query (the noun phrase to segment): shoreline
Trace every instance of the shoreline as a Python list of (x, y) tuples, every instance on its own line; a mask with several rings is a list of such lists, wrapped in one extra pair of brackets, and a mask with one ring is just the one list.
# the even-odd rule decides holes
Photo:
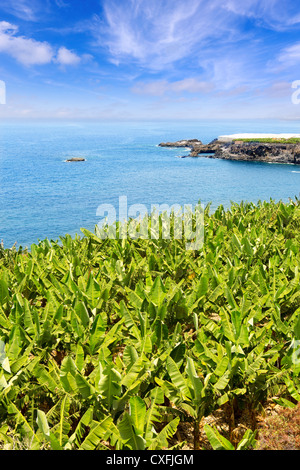
[[(297, 165), (300, 164), (300, 134), (231, 134), (233, 135), (220, 136), (207, 144), (203, 144), (201, 140), (195, 139), (185, 140), (181, 140), (174, 142), (162, 142), (157, 146), (162, 147), (185, 148), (190, 150), (190, 154), (177, 157), (181, 158), (198, 157), (205, 156), (208, 158), (213, 158), (237, 161), (252, 161), (270, 163), (293, 164)], [(258, 139), (267, 139), (267, 142), (263, 142)], [(295, 140), (289, 143), (289, 139)], [(284, 139), (284, 143), (279, 141)]]

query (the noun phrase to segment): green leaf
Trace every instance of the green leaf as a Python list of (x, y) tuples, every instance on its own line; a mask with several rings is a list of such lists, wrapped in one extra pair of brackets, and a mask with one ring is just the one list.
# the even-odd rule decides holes
[(16, 406), (16, 405), (11, 402), (10, 402), (7, 409), (9, 414), (13, 414), (15, 417), (17, 426), (21, 426), (22, 434), (25, 434), (26, 437), (30, 439), (31, 442), (30, 449), (39, 449), (41, 444), (40, 440), (34, 430), (32, 425), (29, 424), (29, 423)]
[(78, 370), (81, 371), (84, 367), (85, 362), (84, 361), (84, 350), (81, 344), (77, 344), (76, 351), (76, 355), (75, 364)]
[(93, 450), (99, 446), (101, 440), (105, 440), (110, 434), (110, 429), (112, 428), (113, 422), (112, 418), (109, 416), (100, 422), (93, 422), (93, 426), (89, 433), (80, 446), (80, 449), (85, 450)]
[(75, 381), (78, 388), (78, 391), (83, 398), (86, 399), (90, 397), (94, 392), (94, 387), (90, 384), (86, 378), (81, 375), (82, 374), (77, 373), (75, 376)]
[(153, 440), (151, 444), (148, 448), (148, 450), (154, 450), (159, 449), (159, 450), (163, 449), (167, 449), (169, 445), (168, 440), (169, 439), (173, 437), (177, 429), (180, 419), (181, 418), (177, 417), (167, 424), (159, 433)]
[(37, 380), (42, 386), (46, 387), (49, 391), (53, 393), (57, 393), (61, 388), (61, 386), (58, 380), (56, 381), (54, 377), (50, 374), (46, 367), (39, 364), (38, 364), (34, 367), (33, 372)]
[(177, 365), (171, 357), (167, 357), (167, 370), (170, 376), (171, 380), (174, 385), (182, 395), (185, 398), (191, 398), (190, 392), (186, 381), (181, 374)]
[(230, 371), (227, 371), (224, 375), (220, 377), (218, 381), (214, 384), (214, 388), (217, 390), (224, 390), (228, 384), (230, 380)]
[(204, 430), (206, 434), (208, 439), (214, 450), (235, 450), (234, 446), (215, 429), (208, 425), (204, 425)]
[(226, 286), (224, 291), (227, 299), (227, 301), (229, 305), (232, 309), (237, 309), (237, 305), (234, 298), (233, 294), (231, 290), (228, 286)]
[(92, 308), (96, 308), (98, 304), (101, 296), (101, 288), (97, 281), (93, 277), (92, 273), (90, 273), (87, 284), (86, 288), (85, 293), (88, 298), (90, 304)]
[(156, 278), (150, 291), (149, 296), (152, 301), (156, 306), (160, 307), (162, 304), (164, 300), (166, 295), (166, 291), (163, 283), (160, 277), (156, 277)]
[(113, 366), (113, 364), (109, 364), (103, 367), (103, 366), (100, 362), (99, 369), (99, 380), (96, 388), (101, 396), (106, 399), (106, 403), (109, 410), (112, 408), (114, 398), (119, 396), (121, 392), (121, 375)]
[(123, 360), (127, 368), (130, 368), (138, 359), (138, 354), (136, 350), (133, 346), (126, 345), (123, 354)]
[(241, 441), (238, 443), (237, 450), (245, 450), (254, 447), (256, 443), (256, 439), (255, 438), (256, 433), (249, 429), (245, 432), (245, 433)]
[(9, 298), (9, 292), (7, 283), (4, 280), (0, 279), (0, 304), (3, 305)]
[(149, 408), (146, 413), (145, 424), (145, 436), (147, 443), (152, 442), (153, 436), (153, 425), (155, 421), (159, 421), (161, 415), (157, 405), (164, 403), (164, 396), (163, 389), (159, 387), (155, 387), (155, 388), (151, 390), (150, 394), (151, 404)]
[(224, 308), (221, 307), (219, 311), (219, 314), (221, 318), (221, 329), (223, 333), (226, 337), (228, 339), (234, 343), (235, 343), (235, 337), (230, 318), (227, 312)]
[(135, 430), (138, 435), (142, 435), (143, 433), (145, 422), (146, 410), (146, 406), (144, 402), (140, 397), (136, 396), (131, 398), (130, 398), (129, 402), (130, 410), (130, 414)]
[(50, 437), (50, 431), (46, 416), (46, 415), (43, 411), (39, 410), (37, 410), (37, 423), (39, 427), (42, 432), (46, 437)]
[(298, 315), (297, 321), (295, 323), (294, 330), (295, 338), (296, 340), (300, 340), (300, 315)]
[(124, 413), (123, 419), (119, 422), (118, 428), (121, 438), (124, 444), (132, 450), (145, 450), (145, 439), (141, 436), (136, 434), (134, 427), (133, 421), (131, 417), (128, 413)]
[(228, 356), (224, 356), (218, 364), (215, 370), (214, 369), (214, 374), (219, 377), (223, 376), (228, 367), (230, 361), (229, 360)]
[(76, 305), (75, 309), (76, 313), (80, 319), (84, 327), (87, 327), (89, 324), (90, 319), (89, 316), (86, 305), (85, 306), (84, 302), (80, 302)]
[(203, 388), (203, 384), (201, 380), (196, 371), (194, 362), (192, 358), (188, 357), (187, 356), (187, 360), (186, 371), (192, 385), (194, 397), (195, 402), (198, 403), (201, 401), (202, 392)]
[(288, 400), (284, 398), (279, 398), (277, 399), (273, 398), (273, 401), (279, 405), (285, 407), (293, 409), (297, 407), (297, 405), (289, 400)]
[(89, 338), (89, 342), (90, 354), (94, 354), (102, 344), (105, 337), (106, 327), (105, 323), (102, 318), (100, 314), (97, 314), (95, 318), (92, 326)]
[(209, 280), (208, 276), (204, 275), (202, 275), (200, 279), (200, 281), (197, 290), (197, 295), (198, 297), (202, 297), (205, 296), (208, 291), (209, 285)]
[(237, 251), (242, 251), (242, 247), (241, 243), (239, 239), (234, 232), (232, 235), (232, 240), (231, 238), (233, 245), (239, 250)]
[(70, 438), (71, 441), (75, 441), (78, 447), (80, 447), (81, 440), (86, 431), (86, 430), (89, 425), (90, 428), (90, 423), (92, 422), (94, 409), (91, 405), (83, 415), (77, 425), (75, 431)]

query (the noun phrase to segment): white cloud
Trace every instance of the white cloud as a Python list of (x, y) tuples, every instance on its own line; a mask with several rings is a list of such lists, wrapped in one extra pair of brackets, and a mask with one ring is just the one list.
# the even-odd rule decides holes
[(27, 38), (20, 36), (15, 36), (18, 30), (16, 26), (4, 21), (5, 22), (0, 22), (0, 51), (8, 54), (19, 62), (20, 62), (24, 65), (45, 64), (51, 62), (53, 55), (53, 48), (46, 42), (40, 42), (33, 39)]
[(56, 62), (62, 65), (75, 65), (79, 63), (81, 59), (77, 54), (64, 47), (60, 47), (56, 55), (55, 49), (47, 42), (43, 42), (17, 35), (18, 31), (18, 27), (5, 21), (0, 21), (0, 53), (6, 53), (25, 66), (50, 64), (52, 62)]
[(56, 59), (57, 62), (62, 65), (76, 65), (80, 63), (81, 59), (77, 54), (71, 51), (64, 47), (61, 47), (58, 51)]
[(14, 34), (18, 31), (18, 27), (17, 26), (10, 23), (6, 21), (1, 21), (0, 24), (0, 35), (1, 33), (5, 34), (9, 34), (13, 35)]

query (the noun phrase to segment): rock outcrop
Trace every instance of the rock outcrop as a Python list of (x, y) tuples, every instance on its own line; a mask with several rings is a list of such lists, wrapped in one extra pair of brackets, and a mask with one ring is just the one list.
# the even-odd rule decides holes
[(190, 154), (181, 157), (181, 158), (192, 157), (198, 157), (204, 154), (209, 158), (214, 158), (230, 160), (248, 161), (252, 161), (274, 163), (281, 163), (300, 164), (300, 144), (286, 143), (287, 144), (277, 143), (245, 142), (244, 141), (226, 142), (216, 139), (207, 144), (203, 144), (200, 140), (194, 139), (192, 140), (184, 140), (159, 144), (161, 147), (190, 147), (191, 149)]
[(202, 154), (214, 154), (221, 149), (221, 148), (223, 144), (220, 143), (216, 140), (208, 144), (195, 144), (191, 150), (190, 155), (192, 157), (196, 157)]
[[(217, 141), (217, 139), (208, 144), (203, 144), (200, 140), (196, 139), (189, 140), (182, 140), (174, 142), (159, 143), (159, 147), (167, 147), (182, 148), (180, 147), (190, 148), (191, 150), (189, 157), (196, 157), (201, 154), (211, 153), (215, 153), (219, 149), (222, 144)], [(188, 156), (183, 156), (180, 158), (185, 158)]]
[(76, 157), (72, 157), (74, 158), (67, 159), (66, 162), (79, 162), (86, 161), (86, 159), (84, 158)]
[(273, 163), (291, 163), (293, 164), (300, 163), (300, 148), (299, 144), (279, 144), (275, 143), (270, 144), (250, 142), (236, 142), (231, 144), (220, 147), (221, 148), (215, 152), (215, 158), (245, 161), (253, 161)]
[(196, 145), (202, 145), (202, 142), (197, 139), (192, 139), (190, 140), (182, 140), (174, 142), (172, 142), (160, 143), (159, 146), (164, 147), (181, 147), (192, 148)]

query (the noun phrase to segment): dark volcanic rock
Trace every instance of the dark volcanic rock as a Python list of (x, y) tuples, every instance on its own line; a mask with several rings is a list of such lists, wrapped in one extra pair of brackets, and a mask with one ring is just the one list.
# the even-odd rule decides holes
[[(200, 140), (196, 139), (191, 139), (189, 140), (182, 140), (174, 142), (172, 142), (160, 143), (159, 146), (164, 147), (180, 147), (191, 148), (191, 153), (190, 151), (189, 157), (196, 157), (200, 154), (209, 153), (213, 153), (217, 151), (219, 149), (222, 144), (215, 139), (215, 140), (208, 144), (203, 144)], [(183, 157), (186, 158), (186, 156)]]
[(196, 139), (191, 140), (184, 140), (173, 142), (162, 143), (158, 146), (165, 147), (190, 147), (191, 149), (190, 154), (180, 158), (193, 157), (198, 157), (205, 153), (208, 158), (213, 158), (244, 161), (253, 161), (273, 163), (283, 163), (300, 164), (300, 144), (295, 144), (267, 143), (238, 141), (232, 142), (222, 142), (215, 139), (208, 144), (204, 144), (200, 141)]
[(215, 158), (246, 161), (254, 161), (274, 163), (300, 163), (300, 146), (296, 144), (272, 144), (249, 142), (236, 143), (238, 142), (221, 146), (215, 153)]
[(66, 162), (79, 162), (86, 161), (86, 159), (84, 158), (76, 157), (72, 157), (74, 158), (67, 159)]
[(196, 157), (201, 154), (207, 153), (211, 153), (213, 154), (220, 149), (222, 144), (215, 141), (212, 142), (208, 144), (204, 144), (198, 145), (200, 144), (195, 144), (192, 148), (190, 155), (192, 157)]
[(197, 144), (202, 145), (202, 142), (197, 139), (193, 139), (189, 140), (182, 140), (174, 142), (172, 142), (160, 143), (159, 146), (164, 147), (192, 147)]

